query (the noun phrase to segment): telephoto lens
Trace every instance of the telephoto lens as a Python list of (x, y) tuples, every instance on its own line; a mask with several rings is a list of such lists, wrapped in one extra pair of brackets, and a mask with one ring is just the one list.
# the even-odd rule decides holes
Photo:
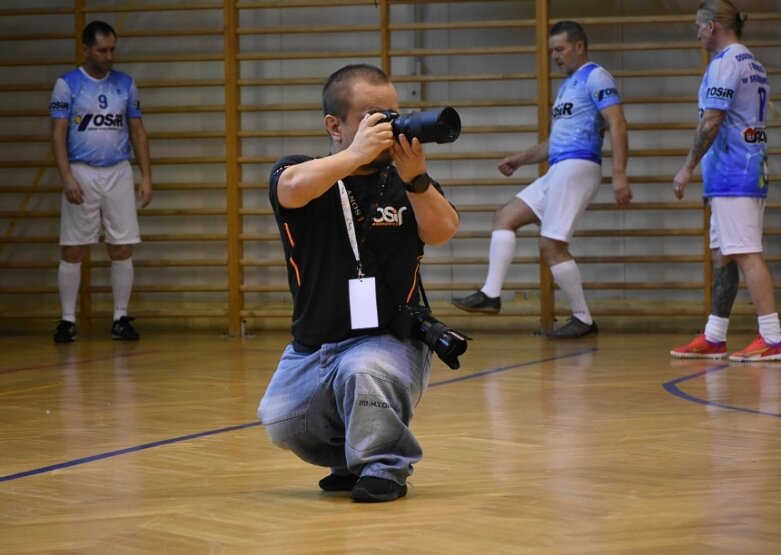
[(454, 142), (460, 136), (461, 126), (460, 117), (456, 110), (451, 107), (411, 113), (399, 116), (391, 121), (395, 137), (403, 133), (408, 139), (417, 138), (422, 143), (429, 143), (433, 142), (441, 144)]

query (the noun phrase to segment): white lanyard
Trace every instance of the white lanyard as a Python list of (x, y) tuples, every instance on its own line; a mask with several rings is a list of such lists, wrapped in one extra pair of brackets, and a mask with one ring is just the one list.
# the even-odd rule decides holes
[(355, 257), (358, 276), (360, 278), (364, 277), (360, 257), (354, 221), (349, 199), (346, 188), (342, 180), (339, 180), (338, 183), (342, 208), (347, 230), (349, 240)]
[(366, 277), (362, 270), (360, 255), (350, 199), (343, 181), (339, 180), (338, 182), (342, 208), (349, 240), (355, 257), (357, 269), (357, 278), (348, 280), (349, 300), (351, 323), (351, 329), (356, 330), (372, 328), (377, 328), (379, 324), (377, 299), (376, 298), (376, 283), (374, 277)]

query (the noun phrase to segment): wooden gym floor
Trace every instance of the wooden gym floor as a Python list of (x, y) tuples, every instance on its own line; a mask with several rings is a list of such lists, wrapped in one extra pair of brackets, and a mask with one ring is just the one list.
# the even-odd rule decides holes
[[(412, 425), (425, 453), (410, 480), (408, 498), (385, 504), (353, 504), (345, 494), (322, 494), (316, 483), (328, 471), (304, 464), (291, 454), (272, 447), (256, 419), (256, 406), (288, 336), (277, 332), (241, 339), (193, 333), (188, 335), (144, 334), (136, 345), (98, 336), (56, 347), (48, 336), (0, 337), (0, 554), (255, 553), (280, 555), (397, 553), (414, 554), (772, 554), (781, 553), (781, 364), (739, 365), (723, 361), (674, 361), (668, 355), (669, 348), (690, 338), (684, 335), (603, 334), (578, 341), (555, 342), (523, 332), (512, 334), (476, 334), (457, 372), (436, 360), (430, 385)], [(753, 338), (735, 334), (729, 347), (741, 348)]]

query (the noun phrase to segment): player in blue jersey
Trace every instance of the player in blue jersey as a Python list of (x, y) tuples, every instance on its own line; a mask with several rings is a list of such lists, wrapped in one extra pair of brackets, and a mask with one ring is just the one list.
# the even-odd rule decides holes
[(767, 194), (767, 149), (766, 120), (770, 95), (769, 81), (764, 67), (740, 41), (746, 17), (729, 0), (706, 0), (700, 4), (696, 15), (697, 35), (703, 47), (714, 55), (706, 71), (699, 92), (699, 121), (692, 148), (673, 182), (675, 196), (681, 199), (696, 167), (702, 161), (703, 195), (711, 209), (710, 242), (713, 266), (712, 283), (712, 307), (704, 332), (689, 343), (673, 349), (671, 355), (678, 358), (702, 358), (715, 359), (727, 356), (726, 340), (730, 313), (739, 288), (739, 271), (743, 273), (758, 319), (759, 335), (749, 346), (730, 355), (730, 360), (743, 362), (781, 360), (781, 328), (776, 307), (772, 276), (763, 257), (762, 234), (764, 210)]
[(627, 147), (626, 124), (615, 80), (604, 68), (589, 60), (587, 37), (582, 27), (574, 21), (560, 21), (552, 27), (549, 34), (549, 45), (553, 60), (568, 78), (560, 86), (552, 111), (553, 122), (549, 139), (531, 148), (505, 158), (499, 165), (500, 172), (510, 177), (521, 165), (535, 164), (548, 160), (549, 171), (523, 190), (495, 213), (489, 252), (489, 267), (485, 283), (480, 290), (466, 297), (452, 299), (455, 306), (468, 312), (499, 313), (501, 306), (500, 294), (505, 277), (514, 256), (517, 229), (528, 224), (535, 223), (540, 226), (540, 252), (550, 267), (554, 279), (569, 301), (572, 316), (566, 324), (547, 334), (552, 338), (574, 338), (595, 333), (599, 330), (592, 318), (584, 295), (580, 273), (568, 247), (577, 220), (597, 192), (601, 182), (601, 151), (605, 127), (609, 130), (612, 148), (612, 179), (616, 201), (620, 204), (630, 203), (632, 196), (626, 173)]
[(76, 303), (80, 286), (81, 264), (91, 244), (97, 243), (102, 223), (111, 265), (111, 280), (114, 303), (112, 338), (120, 340), (137, 340), (139, 335), (132, 325), (127, 309), (132, 287), (134, 272), (132, 260), (133, 245), (140, 242), (132, 169), (130, 165), (131, 143), (140, 169), (138, 200), (140, 207), (146, 207), (152, 199), (151, 166), (147, 136), (142, 122), (136, 86), (130, 76), (112, 69), (116, 42), (116, 33), (108, 23), (93, 21), (85, 27), (82, 34), (84, 61), (82, 66), (63, 75), (56, 82), (49, 105), (52, 122), (53, 151), (63, 187), (60, 233), (61, 257), (58, 276), (62, 315), (54, 334), (54, 342), (70, 342), (76, 338)]

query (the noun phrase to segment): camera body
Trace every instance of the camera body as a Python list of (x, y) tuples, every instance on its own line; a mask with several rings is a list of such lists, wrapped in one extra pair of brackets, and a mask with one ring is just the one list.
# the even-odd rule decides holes
[(407, 305), (398, 306), (398, 312), (391, 325), (391, 331), (399, 338), (413, 337), (420, 340), (435, 352), (440, 359), (452, 369), (457, 369), (461, 366), (458, 357), (467, 350), (467, 341), (469, 337), (462, 333), (452, 329), (434, 317), (426, 307), (415, 307)]
[(401, 115), (397, 112), (390, 110), (382, 111), (386, 118), (380, 122), (391, 122), (395, 138), (402, 134), (410, 141), (415, 137), (422, 143), (435, 142), (439, 144), (454, 142), (460, 134), (461, 126), (460, 118), (456, 110), (451, 107), (444, 108), (417, 112)]

